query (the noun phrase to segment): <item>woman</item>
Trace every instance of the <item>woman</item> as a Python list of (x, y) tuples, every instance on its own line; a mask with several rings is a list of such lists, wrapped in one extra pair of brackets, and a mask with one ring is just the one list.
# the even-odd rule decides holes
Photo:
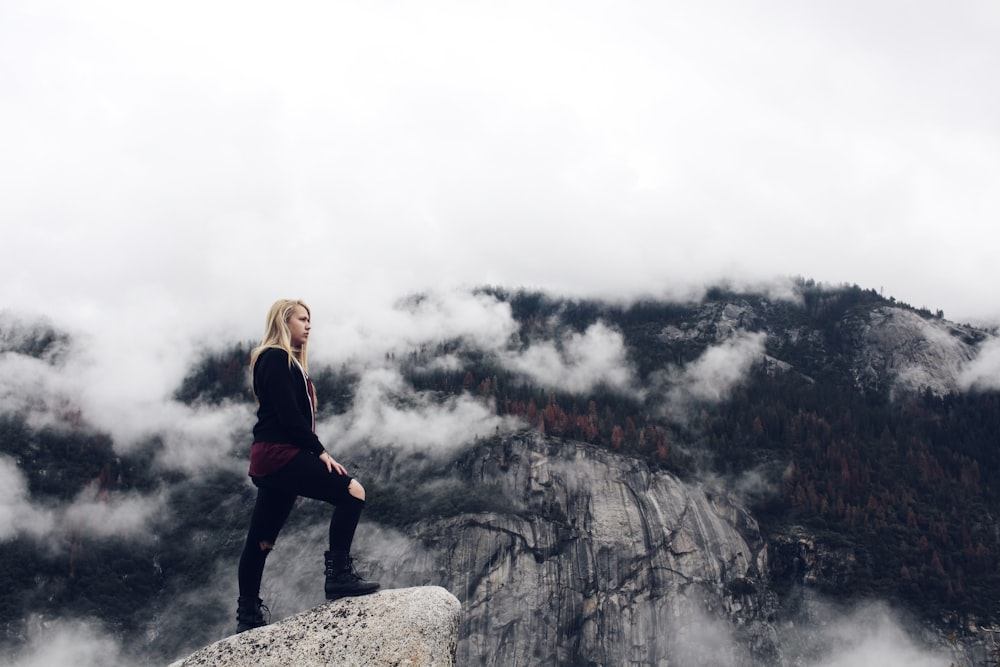
[(259, 592), (265, 561), (298, 496), (318, 499), (335, 506), (329, 528), (329, 549), (325, 554), (325, 595), (329, 600), (375, 592), (380, 584), (360, 578), (353, 567), (350, 550), (356, 527), (365, 503), (365, 490), (324, 448), (315, 433), (316, 395), (307, 371), (307, 346), (311, 325), (311, 312), (302, 301), (280, 299), (269, 310), (263, 342), (251, 352), (252, 387), (259, 404), (251, 451), (249, 475), (257, 488), (257, 497), (239, 566), (238, 633), (266, 624)]

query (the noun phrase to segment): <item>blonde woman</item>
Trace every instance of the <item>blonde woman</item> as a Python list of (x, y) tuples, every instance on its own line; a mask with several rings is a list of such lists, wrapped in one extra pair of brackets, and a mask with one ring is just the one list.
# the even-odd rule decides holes
[(335, 506), (329, 527), (329, 549), (325, 554), (325, 592), (327, 600), (369, 594), (380, 588), (378, 583), (362, 579), (354, 569), (350, 551), (356, 527), (365, 503), (365, 490), (325, 449), (315, 433), (316, 395), (307, 370), (307, 347), (311, 324), (311, 312), (304, 302), (296, 300), (278, 300), (269, 310), (263, 342), (251, 352), (252, 387), (258, 402), (257, 422), (253, 429), (254, 441), (251, 449), (249, 474), (257, 489), (257, 497), (239, 567), (238, 633), (266, 624), (263, 605), (259, 593), (265, 561), (298, 496), (314, 498)]

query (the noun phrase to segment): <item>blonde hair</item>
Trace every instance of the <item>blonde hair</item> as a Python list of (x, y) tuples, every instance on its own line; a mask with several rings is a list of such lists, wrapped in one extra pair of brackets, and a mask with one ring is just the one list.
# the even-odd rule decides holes
[(302, 300), (280, 299), (271, 306), (266, 319), (265, 332), (261, 344), (252, 350), (250, 357), (250, 363), (251, 375), (255, 364), (261, 353), (270, 348), (282, 349), (288, 354), (290, 367), (294, 358), (299, 363), (304, 371), (308, 374), (307, 355), (307, 343), (303, 343), (297, 351), (291, 347), (291, 336), (288, 325), (289, 320), (296, 307), (300, 306), (306, 310), (307, 314), (311, 317), (311, 310)]

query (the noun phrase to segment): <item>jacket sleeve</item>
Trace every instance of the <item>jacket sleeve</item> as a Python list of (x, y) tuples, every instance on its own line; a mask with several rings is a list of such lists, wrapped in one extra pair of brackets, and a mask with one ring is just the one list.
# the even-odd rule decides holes
[(325, 449), (312, 429), (311, 417), (305, 417), (299, 399), (309, 400), (304, 380), (300, 372), (294, 365), (290, 369), (288, 354), (279, 349), (264, 350), (258, 358), (254, 370), (254, 381), (260, 402), (270, 406), (277, 418), (282, 430), (288, 439), (289, 443), (319, 455), (323, 453)]

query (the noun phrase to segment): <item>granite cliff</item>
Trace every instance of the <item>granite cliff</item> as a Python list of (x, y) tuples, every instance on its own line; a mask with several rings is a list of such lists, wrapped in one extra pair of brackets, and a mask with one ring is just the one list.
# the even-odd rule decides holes
[(774, 633), (768, 622), (776, 601), (767, 588), (768, 553), (754, 519), (742, 508), (696, 484), (685, 483), (669, 473), (653, 471), (641, 462), (588, 445), (528, 433), (483, 444), (464, 456), (454, 471), (509, 502), (509, 510), (418, 521), (407, 532), (424, 547), (385, 565), (384, 579), (412, 582), (435, 581), (460, 597), (464, 609), (458, 648), (458, 663), (468, 665), (594, 664), (675, 664), (699, 637), (706, 619), (732, 627), (743, 647), (765, 662), (778, 656)]

